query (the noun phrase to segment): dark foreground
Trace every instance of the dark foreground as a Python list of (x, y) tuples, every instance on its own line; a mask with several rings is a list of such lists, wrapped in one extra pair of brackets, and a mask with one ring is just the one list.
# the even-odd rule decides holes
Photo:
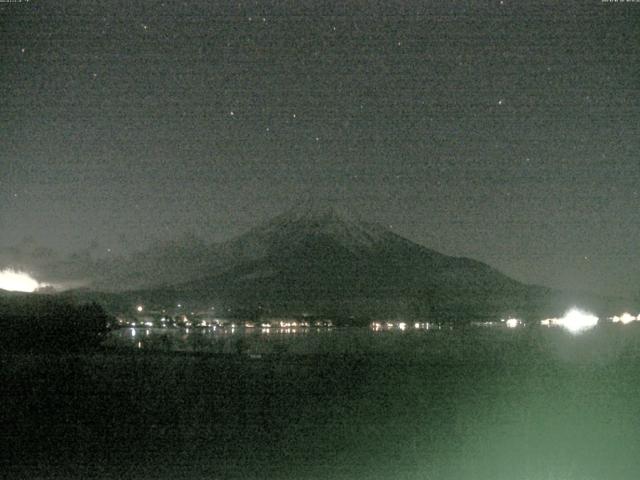
[[(469, 344), (468, 355), (455, 356), (377, 355), (367, 352), (344, 355), (281, 355), (252, 359), (244, 355), (204, 355), (142, 352), (71, 355), (2, 355), (1, 471), (8, 478), (159, 478), (352, 479), (582, 479), (640, 479), (640, 356), (636, 330), (593, 332), (576, 338), (557, 332), (520, 332), (499, 340), (490, 352), (471, 333), (455, 341)], [(448, 343), (455, 339), (447, 336), (437, 341)]]

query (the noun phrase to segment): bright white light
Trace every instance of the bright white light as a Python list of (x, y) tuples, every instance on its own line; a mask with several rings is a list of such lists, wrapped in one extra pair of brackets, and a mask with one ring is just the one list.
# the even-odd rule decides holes
[(514, 318), (510, 318), (505, 321), (508, 328), (516, 328), (520, 323), (520, 321), (518, 319)]
[(573, 333), (577, 333), (595, 327), (598, 322), (598, 317), (591, 314), (574, 308), (568, 311), (562, 318), (558, 319), (557, 323)]
[(33, 292), (37, 289), (46, 285), (40, 283), (25, 272), (18, 271), (11, 269), (5, 269), (0, 272), (0, 289), (10, 291), (29, 292)]
[(136, 308), (136, 309), (138, 312), (142, 312), (144, 308), (143, 307), (142, 305), (138, 305)]
[(401, 321), (398, 325), (399, 329), (404, 331), (405, 330), (407, 326), (406, 323), (402, 322)]
[[(621, 323), (626, 325), (627, 324), (632, 322), (636, 320), (637, 318), (630, 314), (626, 312), (619, 316), (615, 316), (610, 319), (615, 323)], [(637, 317), (640, 318), (640, 316)]]

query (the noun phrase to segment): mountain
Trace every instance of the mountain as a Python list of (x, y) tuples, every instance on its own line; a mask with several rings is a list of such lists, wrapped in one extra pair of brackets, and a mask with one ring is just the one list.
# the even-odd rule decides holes
[[(603, 316), (617, 313), (630, 306), (626, 299), (610, 299), (582, 293), (570, 293), (518, 282), (485, 264), (469, 258), (448, 256), (410, 241), (379, 225), (355, 219), (333, 207), (306, 202), (232, 240), (218, 244), (207, 244), (193, 237), (187, 237), (164, 244), (128, 258), (94, 264), (93, 276), (101, 279), (90, 291), (78, 292), (80, 296), (100, 302), (111, 310), (130, 308), (138, 302), (161, 308), (182, 303), (191, 309), (216, 307), (216, 312), (243, 317), (282, 316), (307, 314), (349, 319), (398, 318), (443, 321), (461, 321), (493, 319), (515, 316), (525, 319), (538, 319), (560, 315), (573, 305), (589, 308)], [(121, 287), (114, 293), (113, 284)]]
[(540, 314), (540, 307), (552, 292), (543, 287), (525, 285), (478, 261), (466, 258), (448, 256), (412, 242), (379, 225), (354, 219), (330, 206), (303, 204), (225, 243), (206, 246), (199, 243), (194, 250), (179, 246), (149, 254), (144, 258), (158, 270), (165, 267), (163, 275), (150, 277), (156, 281), (134, 291), (134, 297), (155, 304), (171, 305), (178, 301), (201, 306), (214, 304), (247, 315), (286, 315), (306, 313), (325, 316), (362, 318), (385, 317), (448, 319), (494, 318), (498, 316)]
[(156, 244), (147, 249), (128, 256), (122, 256), (114, 258), (101, 258), (88, 264), (87, 275), (93, 279), (90, 287), (95, 290), (106, 291), (115, 291), (132, 290), (154, 286), (177, 283), (190, 280), (197, 276), (204, 275), (217, 267), (217, 246), (207, 244), (193, 235), (187, 234), (176, 239)]

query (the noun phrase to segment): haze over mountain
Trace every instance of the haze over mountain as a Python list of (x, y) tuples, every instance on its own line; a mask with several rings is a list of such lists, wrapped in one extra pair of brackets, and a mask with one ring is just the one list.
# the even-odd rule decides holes
[(212, 304), (247, 315), (278, 314), (282, 315), (307, 313), (337, 317), (401, 317), (426, 319), (489, 318), (512, 315), (528, 317), (557, 314), (573, 301), (606, 309), (607, 301), (593, 296), (567, 294), (539, 286), (526, 285), (510, 278), (490, 266), (472, 259), (448, 256), (412, 242), (377, 224), (355, 219), (329, 205), (306, 202), (236, 238), (220, 244), (206, 244), (192, 237), (170, 243), (132, 258), (124, 264), (103, 264), (104, 286), (118, 284), (123, 289), (135, 290), (131, 297), (157, 305), (171, 305), (177, 301), (202, 306)]
[(195, 299), (204, 300), (215, 296), (245, 308), (266, 308), (283, 312), (309, 311), (333, 315), (409, 314), (424, 317), (440, 316), (463, 308), (469, 299), (482, 295), (487, 305), (503, 304), (498, 297), (505, 295), (522, 300), (527, 294), (527, 287), (481, 263), (470, 259), (450, 257), (411, 242), (378, 225), (352, 219), (327, 206), (303, 205), (275, 218), (237, 238), (220, 246), (217, 257), (219, 269), (206, 276), (178, 285), (176, 290)]
[[(330, 275), (332, 282), (362, 283), (365, 277), (379, 288), (384, 288), (389, 283), (389, 279), (416, 269), (418, 264), (429, 268), (429, 282), (448, 283), (453, 278), (458, 282), (475, 282), (473, 276), (464, 279), (466, 273), (481, 271), (490, 281), (513, 286), (519, 284), (487, 266), (474, 260), (447, 256), (414, 243), (377, 224), (357, 220), (330, 205), (308, 202), (290, 210), (232, 240), (218, 244), (207, 244), (190, 235), (158, 246), (125, 259), (110, 260), (104, 259), (96, 263), (95, 272), (102, 274), (93, 286), (101, 289), (122, 290), (134, 288), (181, 284), (185, 280), (194, 280), (188, 284), (195, 284), (220, 275), (238, 275), (233, 283), (240, 283), (258, 278), (270, 278), (286, 271), (289, 276), (311, 275)], [(420, 278), (414, 270), (416, 280)]]
[(512, 279), (486, 264), (469, 258), (448, 256), (410, 241), (379, 225), (354, 218), (331, 205), (307, 201), (229, 241), (209, 244), (193, 236), (185, 236), (127, 257), (92, 259), (89, 252), (57, 263), (50, 252), (52, 271), (64, 272), (69, 276), (89, 279), (91, 291), (110, 292), (120, 306), (139, 300), (155, 306), (167, 306), (180, 302), (194, 306), (215, 305), (250, 316), (269, 314), (282, 315), (307, 313), (337, 317), (403, 317), (421, 319), (493, 318), (514, 315), (532, 318), (559, 313), (573, 302), (607, 311), (612, 301), (591, 295), (568, 294), (540, 286), (527, 285)]

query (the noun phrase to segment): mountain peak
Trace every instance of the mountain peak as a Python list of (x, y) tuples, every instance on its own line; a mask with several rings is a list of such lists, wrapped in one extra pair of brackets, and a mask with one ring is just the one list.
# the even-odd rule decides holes
[(356, 217), (340, 208), (333, 203), (324, 201), (307, 200), (300, 203), (267, 223), (257, 227), (245, 235), (242, 239), (247, 243), (253, 244), (286, 245), (293, 245), (307, 242), (312, 239), (329, 239), (344, 248), (353, 251), (372, 248), (373, 246), (382, 244), (394, 235), (377, 225), (361, 221)]
[(345, 213), (332, 202), (308, 199), (296, 205), (287, 211), (281, 216), (291, 220), (298, 221), (308, 220), (309, 221), (345, 221), (349, 219), (349, 215)]

